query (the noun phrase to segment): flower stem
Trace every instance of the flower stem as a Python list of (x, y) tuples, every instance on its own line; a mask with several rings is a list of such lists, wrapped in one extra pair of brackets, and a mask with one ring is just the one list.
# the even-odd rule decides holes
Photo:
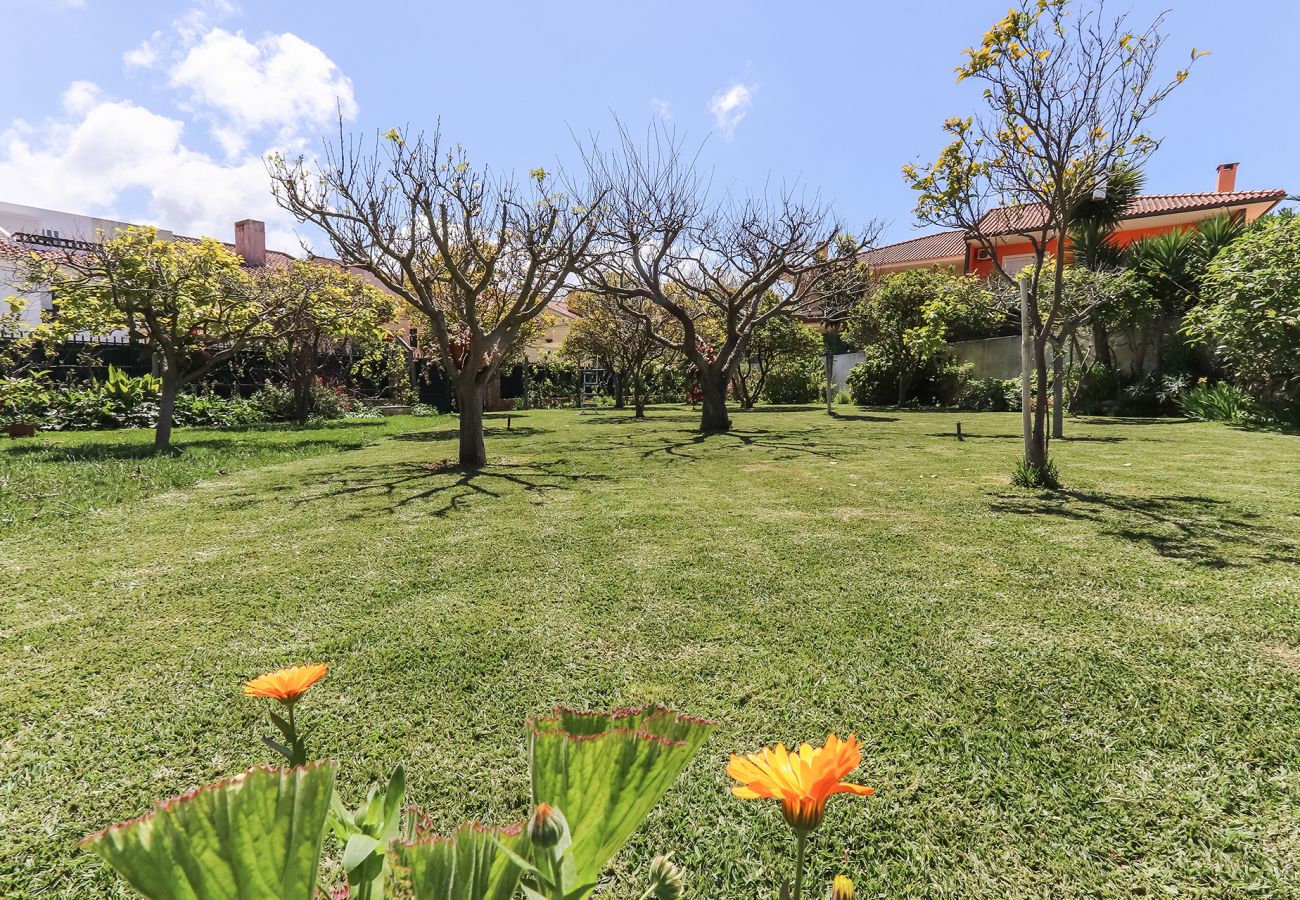
[(796, 869), (793, 896), (793, 900), (802, 900), (802, 889), (804, 876), (805, 854), (808, 832), (801, 830), (797, 832)]

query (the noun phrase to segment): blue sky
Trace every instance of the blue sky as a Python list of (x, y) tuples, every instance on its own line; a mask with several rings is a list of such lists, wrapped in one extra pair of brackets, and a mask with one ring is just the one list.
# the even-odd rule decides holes
[[(270, 149), (311, 150), (341, 103), (352, 130), (430, 126), (441, 116), (444, 133), (493, 166), (523, 170), (573, 156), (571, 131), (610, 133), (613, 113), (637, 129), (661, 115), (692, 141), (706, 141), (703, 157), (718, 184), (760, 188), (766, 180), (800, 179), (832, 202), (849, 224), (881, 219), (891, 240), (915, 236), (911, 195), (898, 173), (904, 163), (930, 159), (942, 144), (941, 121), (974, 108), (974, 90), (954, 83), (952, 70), (961, 55), (1006, 8), (1007, 0), (886, 4), (855, 2), (585, 2), (446, 2), (235, 0), (2, 0), (7, 81), (0, 103), (0, 199), (105, 215), (228, 238), (235, 218), (266, 217), (272, 244), (291, 249), (302, 234), (269, 200), (260, 159)], [(1300, 140), (1292, 67), (1300, 5), (1258, 1), (1218, 2), (1109, 3), (1146, 21), (1170, 5), (1168, 64), (1180, 64), (1193, 46), (1213, 51), (1163, 109), (1153, 129), (1165, 142), (1148, 169), (1149, 192), (1212, 190), (1217, 163), (1240, 160), (1239, 188), (1300, 188), (1294, 161)]]

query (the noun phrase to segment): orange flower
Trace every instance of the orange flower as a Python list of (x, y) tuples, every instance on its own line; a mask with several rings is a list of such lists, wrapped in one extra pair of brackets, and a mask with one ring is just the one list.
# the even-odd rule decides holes
[(823, 820), (827, 800), (832, 794), (849, 793), (865, 797), (874, 794), (874, 788), (841, 781), (861, 763), (860, 745), (853, 734), (844, 742), (834, 734), (829, 734), (824, 747), (815, 748), (806, 743), (794, 754), (778, 743), (774, 749), (765, 747), (758, 753), (744, 756), (732, 755), (726, 772), (740, 784), (732, 786), (733, 795), (743, 798), (772, 798), (780, 800), (786, 820), (796, 832), (805, 834), (816, 829)]
[(311, 665), (290, 667), (262, 675), (244, 684), (243, 691), (246, 696), (271, 698), (287, 704), (292, 704), (313, 685), (327, 674), (328, 664)]

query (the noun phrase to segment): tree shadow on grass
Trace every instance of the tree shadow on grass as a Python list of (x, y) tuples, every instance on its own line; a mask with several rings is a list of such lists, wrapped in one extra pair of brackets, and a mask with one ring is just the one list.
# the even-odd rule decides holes
[[(8, 447), (2, 452), (38, 457), (43, 461), (63, 463), (91, 462), (109, 460), (143, 460), (155, 458), (182, 457), (187, 450), (223, 450), (238, 446), (247, 446), (248, 442), (233, 436), (228, 438), (213, 438), (176, 441), (169, 450), (156, 451), (151, 442), (103, 444), (37, 444)], [(268, 451), (310, 451), (314, 449), (345, 451), (360, 449), (374, 442), (370, 439), (349, 435), (333, 439), (313, 437), (269, 443), (261, 446)]]
[(331, 479), (329, 488), (306, 499), (319, 500), (342, 497), (364, 497), (385, 498), (388, 513), (419, 504), (430, 504), (422, 510), (436, 517), (445, 517), (471, 506), (477, 498), (498, 499), (509, 493), (541, 495), (549, 492), (572, 489), (579, 484), (608, 480), (609, 476), (595, 473), (574, 471), (568, 460), (559, 459), (550, 462), (521, 464), (503, 463), (490, 464), (478, 469), (466, 469), (451, 463), (411, 463), (379, 464), (352, 468), (341, 471)]
[[(1121, 436), (1090, 436), (1086, 435), (1072, 436), (1068, 435), (1061, 438), (1053, 438), (1052, 442), (1077, 443), (1120, 443), (1129, 439)], [(972, 432), (963, 427), (962, 438), (966, 440), (1023, 440), (1023, 436), (1020, 432), (1012, 433), (984, 433)], [(926, 437), (943, 438), (956, 438), (955, 425), (954, 430), (948, 432), (928, 433)]]
[[(458, 439), (459, 433), (455, 426), (445, 429), (401, 433), (392, 436), (391, 439), (397, 441), (427, 443), (453, 441)], [(543, 433), (548, 430), (519, 425), (513, 425), (509, 428), (504, 425), (498, 427), (484, 428), (484, 438), (505, 437), (528, 437)]]
[(800, 434), (817, 434), (812, 430), (795, 434), (787, 431), (777, 432), (764, 429), (733, 430), (717, 434), (695, 433), (685, 436), (667, 439), (642, 451), (642, 460), (652, 460), (660, 455), (691, 461), (699, 460), (699, 455), (690, 451), (694, 448), (705, 450), (735, 449), (739, 447), (772, 450), (774, 459), (793, 459), (802, 456), (814, 456), (829, 459), (838, 459), (852, 450), (848, 447), (812, 439), (800, 440)]
[(1300, 547), (1290, 538), (1259, 522), (1257, 514), (1233, 509), (1226, 501), (1191, 495), (1130, 497), (1092, 492), (1064, 490), (1034, 495), (998, 494), (990, 505), (993, 512), (1049, 517), (1096, 524), (1101, 533), (1146, 546), (1161, 556), (1212, 568), (1222, 568), (1262, 563), (1297, 563)]

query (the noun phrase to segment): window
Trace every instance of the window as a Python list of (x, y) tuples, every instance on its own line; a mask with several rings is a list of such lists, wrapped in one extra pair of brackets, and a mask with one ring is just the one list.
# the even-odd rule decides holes
[(1008, 276), (1013, 278), (1025, 269), (1031, 267), (1034, 263), (1036, 258), (1034, 254), (1020, 254), (1006, 256), (1002, 258), (1002, 265)]

